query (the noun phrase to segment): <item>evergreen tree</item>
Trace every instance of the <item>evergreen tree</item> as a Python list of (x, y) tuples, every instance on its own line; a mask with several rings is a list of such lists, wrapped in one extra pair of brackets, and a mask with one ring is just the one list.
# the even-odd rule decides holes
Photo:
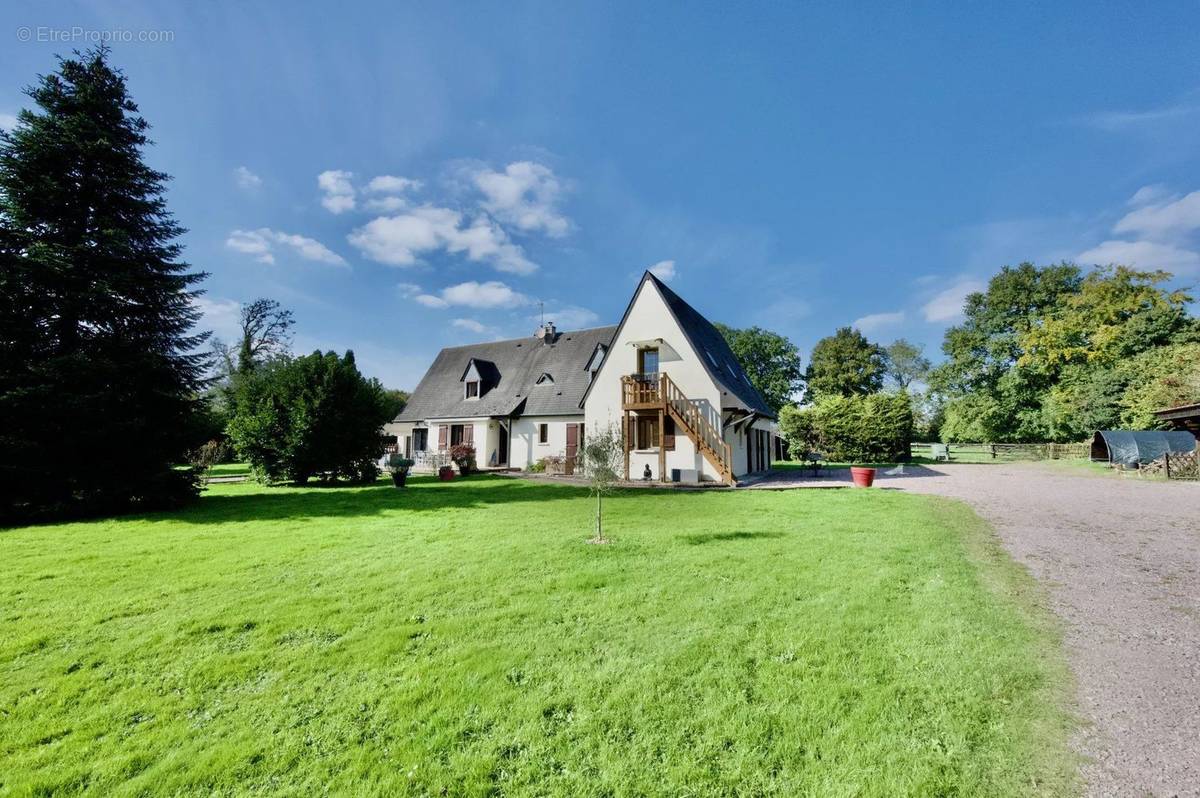
[(196, 334), (195, 285), (206, 275), (188, 272), (177, 239), (183, 231), (167, 210), (163, 196), (168, 178), (142, 161), (148, 127), (128, 93), (124, 75), (109, 66), (106, 47), (59, 60), (59, 69), (25, 91), (37, 108), (21, 111), (16, 128), (0, 136), (0, 419), (0, 516), (25, 519), (175, 505), (197, 494), (194, 475), (173, 469), (195, 442), (205, 357), (198, 353), (208, 334)]
[(392, 418), (389, 398), (379, 381), (361, 376), (351, 351), (340, 357), (333, 352), (317, 353), (293, 359), (275, 358), (236, 381), (235, 412), (227, 428), (238, 455), (250, 462), (255, 470), (264, 480), (303, 483), (313, 477), (369, 482), (377, 478), (376, 460), (383, 452), (382, 426)]

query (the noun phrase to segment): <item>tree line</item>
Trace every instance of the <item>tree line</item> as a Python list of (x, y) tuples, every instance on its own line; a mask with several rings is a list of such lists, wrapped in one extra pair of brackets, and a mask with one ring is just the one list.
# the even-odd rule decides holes
[[(965, 298), (962, 321), (944, 331), (943, 361), (935, 367), (920, 346), (901, 338), (886, 346), (871, 341), (858, 329), (843, 327), (814, 344), (807, 369), (802, 369), (799, 350), (784, 337), (758, 328), (744, 330), (720, 328), (754, 384), (779, 416), (781, 432), (797, 452), (816, 450), (839, 459), (898, 459), (908, 455), (905, 437), (950, 442), (1075, 442), (1100, 429), (1154, 429), (1156, 409), (1200, 401), (1200, 320), (1189, 313), (1190, 293), (1171, 287), (1173, 275), (1162, 270), (1142, 271), (1118, 264), (1085, 270), (1068, 262), (1043, 267), (1024, 263), (999, 270), (984, 289)], [(893, 403), (870, 397), (897, 396)], [(908, 405), (908, 420), (900, 404)]]

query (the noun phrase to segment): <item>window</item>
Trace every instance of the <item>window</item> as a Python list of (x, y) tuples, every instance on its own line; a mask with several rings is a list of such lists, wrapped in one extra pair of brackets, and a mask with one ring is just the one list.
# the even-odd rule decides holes
[(422, 452), (427, 450), (428, 433), (428, 429), (422, 428), (420, 429), (414, 429), (412, 433), (412, 447), (414, 452)]
[(636, 448), (642, 450), (654, 448), (659, 445), (658, 424), (658, 420), (656, 416), (638, 416), (636, 426)]
[(479, 381), (469, 381), (465, 383), (465, 398), (470, 399), (477, 399), (479, 396)]
[(638, 353), (639, 373), (646, 375), (651, 375), (656, 374), (659, 370), (659, 351), (656, 347), (652, 349), (641, 349)]
[(539, 423), (537, 426), (537, 440), (539, 444), (547, 444), (549, 435), (548, 432), (549, 423)]
[(465, 425), (460, 424), (456, 424), (450, 426), (450, 445), (453, 446), (457, 445), (463, 442)]

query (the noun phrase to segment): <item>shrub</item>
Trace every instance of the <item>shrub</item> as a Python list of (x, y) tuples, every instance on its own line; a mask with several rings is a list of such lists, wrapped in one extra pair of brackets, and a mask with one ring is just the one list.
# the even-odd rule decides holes
[(393, 474), (403, 474), (407, 475), (414, 465), (414, 461), (397, 454), (390, 454), (387, 460), (389, 472)]
[(450, 450), (450, 455), (451, 459), (459, 468), (461, 474), (466, 475), (475, 469), (476, 450), (472, 445), (459, 443), (453, 446)]
[(787, 405), (780, 409), (778, 422), (780, 435), (787, 441), (789, 456), (796, 458), (803, 457), (806, 453), (814, 451), (818, 448), (818, 440), (815, 425), (815, 412), (813, 407), (800, 408), (794, 405)]
[(225, 462), (228, 456), (228, 446), (223, 440), (214, 439), (208, 441), (189, 454), (189, 462), (197, 471), (206, 472), (215, 464)]
[(236, 411), (229, 425), (229, 434), (240, 456), (250, 462), (255, 473), (270, 481), (288, 479), (302, 484), (315, 475), (327, 480), (342, 478), (363, 482), (375, 480), (379, 472), (376, 462), (384, 450), (380, 429), (388, 419), (389, 406), (381, 384), (363, 377), (357, 369), (352, 352), (340, 357), (332, 352), (317, 352), (305, 357), (271, 362), (238, 379)]
[(790, 424), (802, 435), (806, 424), (811, 423), (811, 437), (807, 439), (829, 459), (854, 462), (895, 462), (909, 459), (913, 428), (913, 414), (909, 397), (902, 393), (880, 393), (861, 396), (831, 396), (819, 401), (810, 409), (799, 411), (799, 419)]
[(527, 470), (531, 473), (544, 473), (546, 469), (546, 459), (543, 458), (528, 465)]

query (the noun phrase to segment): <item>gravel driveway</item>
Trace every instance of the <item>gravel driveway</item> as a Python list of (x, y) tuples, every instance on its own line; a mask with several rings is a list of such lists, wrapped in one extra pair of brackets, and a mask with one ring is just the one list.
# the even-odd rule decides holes
[(1165, 483), (1072, 471), (1071, 466), (1013, 464), (906, 467), (906, 476), (880, 476), (877, 485), (963, 499), (994, 526), (1006, 549), (1050, 590), (1052, 608), (1064, 621), (1067, 654), (1078, 681), (1079, 707), (1091, 724), (1074, 742), (1089, 762), (1082, 768), (1088, 796), (1200, 796), (1200, 483)]

